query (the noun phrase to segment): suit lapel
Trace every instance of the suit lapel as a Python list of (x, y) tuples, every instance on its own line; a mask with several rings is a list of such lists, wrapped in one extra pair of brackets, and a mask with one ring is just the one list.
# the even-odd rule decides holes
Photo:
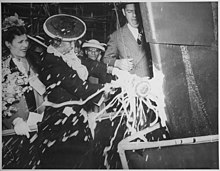
[(127, 24), (124, 26), (123, 25), (121, 32), (123, 37), (123, 41), (122, 44), (124, 44), (126, 52), (124, 52), (128, 55), (126, 56), (132, 56), (134, 64), (135, 65), (140, 61), (143, 56), (142, 48), (141, 46), (143, 45), (138, 45), (134, 37), (128, 27)]
[(9, 64), (9, 67), (12, 73), (14, 72), (18, 72), (16, 71), (20, 72), (18, 68), (14, 62), (13, 61), (11, 57)]
[(123, 37), (125, 41), (125, 45), (126, 43), (129, 47), (130, 46), (136, 45), (136, 41), (132, 33), (129, 29), (127, 25), (127, 23), (122, 29)]
[(127, 24), (126, 24), (121, 28), (120, 27), (119, 38), (120, 43), (119, 44), (121, 51), (119, 52), (123, 53), (119, 55), (123, 56), (121, 57), (128, 58), (128, 56), (132, 56), (131, 50), (131, 48), (132, 50), (135, 45), (134, 42), (135, 44), (135, 40), (132, 34), (128, 28)]

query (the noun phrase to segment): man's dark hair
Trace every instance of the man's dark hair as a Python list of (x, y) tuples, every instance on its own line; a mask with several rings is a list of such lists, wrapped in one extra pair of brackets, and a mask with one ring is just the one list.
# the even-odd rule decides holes
[(122, 9), (120, 10), (125, 9), (126, 5), (130, 4), (134, 4), (136, 8), (138, 4), (139, 3), (133, 2), (125, 2), (127, 3), (122, 3), (118, 6), (121, 6), (118, 8)]
[(121, 10), (126, 8), (126, 5), (130, 4), (134, 4), (135, 6), (135, 12), (139, 23), (141, 28), (142, 28), (142, 24), (141, 13), (139, 3), (133, 2), (125, 2), (127, 3), (122, 3), (120, 4), (120, 8)]

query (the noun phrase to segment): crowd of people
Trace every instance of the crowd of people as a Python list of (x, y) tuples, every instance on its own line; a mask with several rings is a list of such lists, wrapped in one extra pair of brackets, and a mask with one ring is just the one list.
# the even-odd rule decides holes
[[(149, 52), (146, 51), (146, 44), (138, 15), (135, 3), (125, 3), (121, 9), (127, 21), (125, 25), (110, 35), (110, 40), (105, 44), (93, 39), (81, 43), (79, 39), (83, 37), (86, 31), (85, 23), (77, 17), (65, 14), (60, 14), (49, 17), (44, 23), (43, 28), (46, 34), (51, 39), (50, 44), (40, 56), (36, 52), (30, 51), (27, 31), (26, 31), (24, 23), (18, 16), (12, 16), (5, 19), (2, 26), (3, 46), (6, 46), (8, 53), (2, 60), (2, 94), (3, 102), (2, 113), (3, 129), (14, 129), (17, 135), (25, 135), (28, 139), (30, 130), (27, 122), (28, 116), (32, 113), (43, 115), (42, 121), (38, 125), (38, 135), (35, 142), (38, 147), (39, 162), (37, 167), (42, 168), (51, 168), (51, 163), (53, 163), (53, 168), (97, 168), (93, 161), (94, 155), (93, 137), (89, 128), (87, 115), (89, 111), (94, 110), (94, 106), (98, 107), (110, 98), (110, 94), (114, 93), (115, 89), (111, 86), (111, 82), (118, 75), (115, 71), (124, 70), (142, 77), (152, 77)], [(58, 105), (66, 102), (75, 101), (84, 101), (99, 91), (97, 95), (86, 102), (82, 105)], [(68, 162), (65, 156), (65, 152), (69, 152), (68, 146), (71, 146), (71, 161)], [(45, 99), (52, 105), (42, 106)], [(55, 163), (52, 156), (59, 156)]]

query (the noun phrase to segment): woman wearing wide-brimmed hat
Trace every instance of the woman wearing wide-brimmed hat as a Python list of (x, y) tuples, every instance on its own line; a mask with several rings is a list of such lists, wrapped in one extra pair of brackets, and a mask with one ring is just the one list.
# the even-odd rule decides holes
[(85, 51), (85, 55), (86, 54), (88, 58), (95, 60), (100, 61), (102, 57), (102, 53), (105, 51), (105, 47), (103, 46), (107, 46), (106, 44), (102, 43), (101, 44), (98, 40), (94, 39), (90, 39), (92, 40), (85, 41), (82, 45), (82, 49), (83, 47)]
[(52, 38), (51, 44), (47, 49), (47, 53), (45, 57), (42, 61), (41, 80), (47, 87), (47, 94), (45, 99), (47, 99), (49, 104), (46, 108), (42, 124), (39, 125), (39, 135), (45, 139), (40, 148), (44, 151), (42, 154), (41, 167), (44, 168), (93, 168), (90, 144), (90, 140), (92, 140), (91, 132), (88, 126), (87, 115), (86, 110), (91, 106), (99, 103), (104, 93), (102, 92), (98, 94), (84, 105), (73, 105), (63, 106), (64, 102), (81, 101), (85, 100), (92, 95), (105, 86), (107, 87), (107, 84), (92, 84), (87, 81), (88, 75), (93, 75), (105, 79), (105, 82), (110, 82), (111, 79), (106, 80), (107, 74), (113, 68), (108, 68), (106, 64), (91, 60), (80, 59), (74, 52), (75, 41), (83, 36), (86, 31), (86, 26), (84, 22), (78, 18), (74, 16), (64, 14), (60, 14), (49, 17), (45, 22), (43, 27), (46, 34)]

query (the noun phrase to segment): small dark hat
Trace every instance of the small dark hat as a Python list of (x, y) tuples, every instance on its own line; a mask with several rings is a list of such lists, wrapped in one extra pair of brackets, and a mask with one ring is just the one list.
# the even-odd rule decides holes
[(43, 28), (47, 35), (51, 37), (52, 38), (56, 38), (56, 37), (60, 38), (64, 41), (71, 41), (76, 40), (84, 36), (84, 35), (86, 31), (86, 26), (84, 22), (80, 19), (77, 17), (71, 15), (63, 14), (57, 14), (59, 15), (54, 15), (48, 18), (44, 23)]

